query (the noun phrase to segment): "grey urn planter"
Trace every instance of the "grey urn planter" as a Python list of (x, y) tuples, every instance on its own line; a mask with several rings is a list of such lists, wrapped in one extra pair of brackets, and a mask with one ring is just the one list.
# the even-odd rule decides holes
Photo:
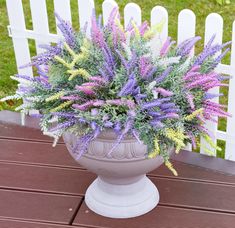
[(91, 142), (86, 153), (78, 160), (72, 151), (73, 146), (77, 143), (78, 137), (70, 133), (64, 133), (63, 138), (70, 153), (75, 160), (85, 168), (98, 175), (97, 179), (88, 187), (85, 196), (85, 202), (90, 209), (98, 214), (108, 217), (115, 218), (129, 218), (142, 215), (153, 209), (159, 203), (159, 193), (156, 187), (145, 174), (159, 167), (163, 162), (162, 157), (158, 156), (149, 160), (146, 156), (147, 152), (147, 146), (139, 143), (136, 139), (131, 136), (127, 136), (115, 149), (110, 155), (109, 152), (113, 145), (116, 139), (115, 132), (108, 130), (103, 132), (95, 139)]

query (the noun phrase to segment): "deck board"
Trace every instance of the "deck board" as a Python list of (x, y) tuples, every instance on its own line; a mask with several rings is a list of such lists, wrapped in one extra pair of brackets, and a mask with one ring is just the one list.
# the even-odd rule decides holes
[(33, 221), (39, 221), (64, 224), (69, 224), (74, 213), (76, 209), (81, 202), (82, 198), (78, 196), (57, 195), (53, 194), (38, 193), (21, 191), (7, 190), (2, 189), (0, 192), (0, 200), (1, 204), (0, 209), (0, 218), (12, 218)]
[[(71, 228), (71, 226), (69, 225), (50, 224), (35, 222), (24, 221), (20, 221), (8, 219), (0, 219), (0, 227), (3, 228)], [(88, 227), (78, 226), (72, 226), (75, 228), (86, 228)]]
[(74, 161), (68, 152), (65, 146), (60, 144), (53, 148), (51, 143), (22, 141), (5, 139), (0, 139), (0, 161), (9, 162), (22, 163), (40, 165), (53, 166), (70, 167), (77, 168), (79, 167), (78, 163)]
[(48, 192), (65, 194), (76, 195), (84, 195), (86, 189), (89, 185), (95, 178), (95, 175), (89, 172), (83, 170), (75, 169), (69, 169), (50, 167), (42, 167), (33, 165), (0, 163), (0, 188), (5, 188), (23, 190), (31, 191)]
[(75, 220), (73, 224), (76, 225), (86, 225), (94, 227), (119, 228), (230, 228), (234, 227), (235, 221), (235, 215), (228, 214), (224, 213), (218, 213), (206, 211), (188, 209), (159, 206), (150, 212), (142, 216), (134, 218), (128, 219), (116, 219), (104, 218), (101, 216), (94, 213), (83, 203)]

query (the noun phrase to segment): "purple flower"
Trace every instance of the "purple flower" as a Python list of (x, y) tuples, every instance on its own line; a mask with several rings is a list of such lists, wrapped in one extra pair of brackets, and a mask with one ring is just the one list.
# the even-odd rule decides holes
[(129, 70), (128, 66), (128, 62), (125, 58), (118, 49), (117, 51), (116, 49), (116, 52), (118, 55), (120, 59), (122, 64), (126, 69), (127, 70)]
[(118, 121), (114, 123), (114, 130), (117, 135), (121, 133), (120, 132), (122, 128), (121, 123)]
[(216, 58), (213, 63), (210, 67), (211, 70), (215, 68), (216, 66), (217, 68), (217, 66), (221, 61), (224, 56), (230, 51), (230, 48), (228, 48)]
[(173, 70), (173, 66), (169, 66), (159, 77), (154, 80), (158, 83), (161, 83), (171, 72)]
[(195, 109), (194, 98), (192, 94), (188, 93), (187, 92), (186, 97), (188, 102), (192, 110), (193, 109), (194, 110)]
[(141, 109), (148, 109), (159, 106), (164, 102), (170, 101), (170, 98), (164, 98), (160, 99), (156, 99), (152, 101), (142, 104)]
[(215, 94), (207, 92), (206, 92), (203, 99), (205, 100), (212, 99), (225, 95), (223, 93)]
[(171, 46), (175, 43), (175, 41), (171, 41), (171, 38), (169, 37), (168, 36), (162, 47), (160, 51), (160, 55), (163, 56), (165, 56), (169, 50)]
[(197, 36), (198, 37), (194, 37), (187, 40), (184, 45), (180, 45), (180, 48), (177, 48), (176, 54), (181, 56), (183, 57), (189, 54), (192, 48), (194, 47), (195, 43), (201, 39), (201, 37)]
[(102, 31), (97, 23), (95, 12), (94, 10), (93, 13), (91, 20), (91, 35), (92, 41), (98, 45), (98, 46), (102, 48), (103, 46), (104, 48), (104, 41), (105, 43)]
[(50, 129), (51, 132), (57, 131), (59, 130), (66, 129), (72, 126), (78, 122), (78, 119), (73, 119), (69, 120), (59, 124), (55, 127)]
[(99, 114), (99, 110), (97, 108), (93, 108), (92, 110), (91, 108), (91, 115), (93, 116), (97, 116)]
[(155, 116), (155, 120), (160, 121), (161, 120), (170, 118), (171, 119), (179, 118), (179, 115), (175, 113), (166, 113), (166, 114), (156, 117)]
[(159, 128), (163, 128), (164, 126), (164, 125), (161, 121), (154, 119), (150, 121), (150, 124), (154, 127)]
[(135, 78), (134, 72), (133, 71), (129, 77), (129, 80), (127, 82), (122, 88), (120, 92), (119, 91), (118, 96), (121, 96), (119, 97), (125, 96), (132, 93), (137, 84), (137, 82)]
[(113, 127), (113, 123), (111, 121), (107, 121), (104, 123), (104, 127), (110, 128)]
[(219, 51), (225, 47), (231, 44), (231, 42), (227, 42), (221, 45), (215, 44), (217, 45), (210, 46), (209, 48), (205, 49), (204, 50), (197, 58), (194, 63), (194, 67), (196, 65), (201, 65), (205, 60), (206, 59), (209, 57), (213, 56), (214, 55)]
[(42, 65), (48, 65), (49, 62), (52, 61), (55, 55), (59, 55), (61, 53), (62, 49), (62, 44), (61, 42), (54, 46), (48, 46), (46, 50), (46, 51), (38, 55), (33, 57), (31, 62), (27, 64), (20, 67), (21, 68), (23, 68), (31, 66), (36, 66), (37, 68), (41, 66)]
[(134, 123), (132, 119), (130, 119), (132, 118), (128, 119), (125, 125), (123, 130), (122, 131), (118, 136), (117, 140), (116, 141), (112, 147), (109, 153), (110, 155), (113, 152), (123, 139), (133, 126)]
[(62, 33), (65, 39), (65, 41), (70, 47), (74, 47), (75, 43), (75, 32), (72, 27), (72, 25), (68, 22), (64, 21), (56, 12), (55, 15), (59, 23), (58, 25), (57, 25), (60, 30)]
[(135, 129), (134, 129), (130, 132), (132, 132), (132, 134), (140, 144), (143, 144), (141, 140), (140, 141), (140, 137), (138, 131)]
[(146, 21), (144, 21), (139, 28), (140, 35), (143, 36), (148, 29), (148, 22)]

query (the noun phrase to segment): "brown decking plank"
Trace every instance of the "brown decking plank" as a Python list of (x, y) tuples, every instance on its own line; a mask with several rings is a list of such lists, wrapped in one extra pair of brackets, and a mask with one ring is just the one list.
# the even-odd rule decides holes
[(235, 185), (235, 175), (232, 175), (224, 173), (219, 172), (214, 170), (208, 169), (198, 166), (184, 163), (177, 161), (173, 161), (173, 164), (178, 173), (178, 177), (175, 177), (169, 169), (164, 165), (161, 166), (150, 173), (149, 172), (149, 176), (155, 177), (166, 177), (174, 179), (180, 179), (191, 180), (216, 183), (221, 183)]
[[(41, 223), (37, 222), (21, 221), (6, 219), (0, 219), (0, 227), (3, 228), (71, 228), (73, 227), (69, 225), (65, 225), (51, 224)], [(73, 226), (75, 228), (84, 228), (86, 227), (78, 226)]]
[(206, 183), (193, 181), (177, 180), (170, 179), (164, 178), (157, 178), (155, 177), (151, 179), (157, 187), (160, 193), (160, 202), (162, 205), (166, 205), (199, 209), (214, 211), (226, 212), (235, 214), (235, 200), (234, 196), (235, 192), (235, 188), (234, 186), (218, 184)]
[(81, 202), (82, 198), (77, 196), (71, 196), (59, 195), (36, 193), (20, 191), (4, 190), (0, 190), (0, 200), (1, 204), (0, 209), (0, 218), (9, 218), (16, 219), (33, 221), (42, 222), (48, 222), (62, 224), (69, 224), (74, 213)]
[(174, 228), (230, 228), (234, 227), (235, 219), (235, 215), (220, 213), (188, 209), (167, 207), (168, 206), (159, 206), (154, 209), (150, 212), (144, 215), (135, 218), (127, 219), (115, 219), (105, 218), (101, 216), (96, 214), (87, 208), (87, 206), (83, 203), (77, 215), (73, 224), (78, 225), (85, 225), (95, 227), (118, 228)]
[(76, 168), (80, 167), (78, 163), (72, 158), (64, 145), (57, 145), (56, 147), (52, 147), (52, 145), (47, 143), (37, 142), (32, 142), (18, 141), (12, 140), (0, 139), (0, 161), (15, 162), (35, 164), (57, 166), (72, 167)]
[[(0, 184), (1, 188), (22, 189), (32, 191), (50, 192), (77, 195), (84, 195), (87, 188), (96, 176), (84, 170), (67, 169), (35, 166), (14, 164), (6, 164), (2, 163), (0, 166), (0, 175), (1, 179)], [(157, 186), (160, 192), (160, 203), (166, 205), (195, 208), (235, 213), (235, 200), (234, 196), (235, 190), (235, 186), (228, 185), (194, 181), (190, 180), (170, 179), (163, 177), (151, 177), (151, 179)]]
[(202, 167), (224, 173), (235, 175), (235, 168), (234, 161), (231, 161), (220, 158), (215, 157), (201, 154), (199, 153), (182, 150), (179, 154), (173, 154), (171, 159), (185, 163), (194, 165)]
[(84, 195), (85, 192), (90, 183), (95, 179), (95, 175), (89, 172), (77, 169), (67, 169), (51, 167), (43, 167), (31, 165), (19, 164), (4, 163), (0, 163), (0, 188), (7, 189), (11, 189), (32, 191), (43, 192), (64, 194), (77, 195)]

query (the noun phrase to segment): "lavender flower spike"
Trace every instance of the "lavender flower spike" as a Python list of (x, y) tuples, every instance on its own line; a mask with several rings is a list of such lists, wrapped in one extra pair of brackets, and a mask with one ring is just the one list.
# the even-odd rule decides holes
[(70, 47), (74, 47), (75, 43), (75, 33), (70, 23), (65, 21), (66, 20), (64, 20), (55, 12), (56, 19), (58, 20), (59, 24), (57, 25), (60, 30), (62, 33), (65, 39), (65, 41)]
[(158, 84), (159, 83), (163, 81), (169, 74), (173, 69), (173, 66), (169, 66), (162, 74), (162, 75), (155, 80)]
[(134, 76), (135, 76), (134, 73), (134, 71), (129, 77), (129, 79), (126, 84), (125, 84), (121, 90), (118, 94), (118, 96), (125, 96), (131, 93), (132, 91), (133, 93), (134, 87), (135, 87), (137, 82)]

